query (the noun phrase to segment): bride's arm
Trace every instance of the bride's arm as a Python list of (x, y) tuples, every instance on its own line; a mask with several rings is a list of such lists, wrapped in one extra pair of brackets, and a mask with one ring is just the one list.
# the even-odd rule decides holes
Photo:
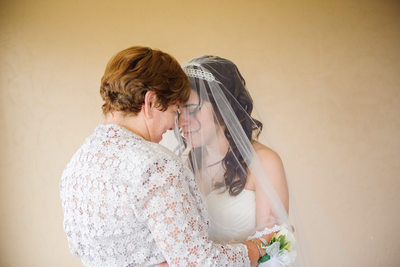
[[(278, 154), (274, 151), (263, 145), (257, 142), (254, 146), (257, 155), (263, 168), (266, 173), (270, 183), (274, 189), (283, 205), (283, 206), (287, 214), (289, 209), (289, 195), (287, 183), (283, 165), (281, 160)], [(267, 226), (271, 227), (274, 225), (268, 225), (269, 223), (268, 219), (272, 214), (269, 203), (268, 198), (261, 185), (259, 184), (264, 181), (259, 181), (253, 177), (251, 177), (255, 185), (256, 197), (256, 222), (258, 230), (264, 229)], [(264, 176), (263, 179), (267, 179)]]

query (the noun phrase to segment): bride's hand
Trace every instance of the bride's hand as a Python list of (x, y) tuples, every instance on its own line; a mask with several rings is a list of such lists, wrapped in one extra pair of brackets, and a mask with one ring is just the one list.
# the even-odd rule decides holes
[(167, 262), (164, 262), (160, 263), (154, 266), (159, 267), (168, 267), (169, 266)]
[(262, 238), (264, 239), (268, 242), (270, 242), (270, 240), (271, 240), (273, 236), (276, 232), (274, 232), (272, 233), (267, 235), (263, 235)]

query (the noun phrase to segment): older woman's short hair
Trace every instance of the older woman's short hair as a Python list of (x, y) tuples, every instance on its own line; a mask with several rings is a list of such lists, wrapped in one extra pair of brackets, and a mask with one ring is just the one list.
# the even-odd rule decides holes
[(101, 80), (100, 92), (101, 96), (104, 101), (102, 108), (104, 114), (114, 111), (121, 111), (127, 114), (132, 114), (136, 115), (141, 109), (147, 91), (154, 91), (157, 97), (157, 102), (160, 110), (166, 110), (169, 105), (183, 103), (188, 100), (190, 93), (190, 84), (186, 75), (183, 71), (179, 63), (173, 57), (166, 53), (146, 47), (137, 46), (133, 46), (122, 51), (116, 54), (108, 63), (104, 74)]

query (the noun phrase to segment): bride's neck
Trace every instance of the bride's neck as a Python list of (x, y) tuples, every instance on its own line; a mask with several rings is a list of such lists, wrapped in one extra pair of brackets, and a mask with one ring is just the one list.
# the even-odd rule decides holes
[(207, 160), (206, 159), (207, 165), (212, 165), (219, 162), (223, 160), (223, 159), (226, 155), (229, 149), (229, 143), (224, 134), (224, 130), (223, 128), (219, 128), (216, 133), (216, 138), (213, 139), (211, 143), (206, 146)]

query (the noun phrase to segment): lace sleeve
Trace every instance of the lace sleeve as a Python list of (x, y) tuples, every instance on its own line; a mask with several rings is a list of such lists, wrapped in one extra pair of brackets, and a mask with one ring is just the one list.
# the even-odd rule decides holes
[(196, 203), (195, 198), (191, 193), (189, 189), (190, 172), (181, 163), (176, 160), (163, 158), (159, 160), (154, 161), (146, 170), (139, 181), (134, 186), (133, 195), (135, 202), (134, 207), (137, 218), (141, 220), (147, 224), (157, 244), (163, 252), (166, 259), (170, 266), (249, 266), (250, 262), (248, 256), (247, 247), (242, 244), (226, 245), (218, 244), (208, 240), (207, 225), (199, 212), (198, 206), (202, 203)]

